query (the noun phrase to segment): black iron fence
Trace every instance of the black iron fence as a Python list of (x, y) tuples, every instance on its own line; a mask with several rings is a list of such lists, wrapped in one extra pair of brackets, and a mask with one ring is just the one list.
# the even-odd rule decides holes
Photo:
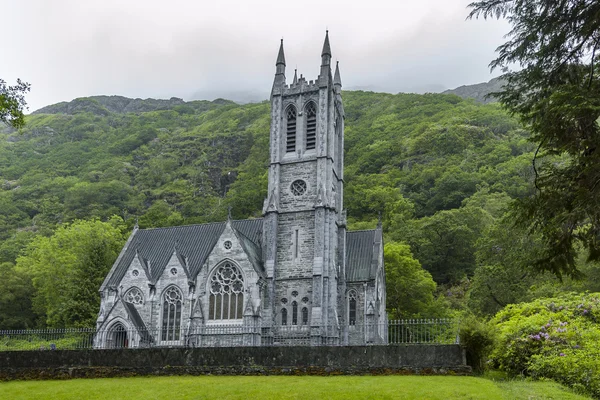
[(411, 319), (409, 320), (393, 320), (383, 324), (360, 324), (343, 326), (313, 327), (302, 325), (269, 326), (229, 325), (207, 325), (193, 328), (189, 327), (167, 332), (160, 329), (147, 329), (125, 328), (122, 324), (103, 330), (92, 328), (22, 330), (0, 330), (0, 351), (86, 349), (119, 348), (176, 347), (222, 347), (245, 346), (325, 346), (423, 344), (458, 344), (458, 325), (455, 319)]

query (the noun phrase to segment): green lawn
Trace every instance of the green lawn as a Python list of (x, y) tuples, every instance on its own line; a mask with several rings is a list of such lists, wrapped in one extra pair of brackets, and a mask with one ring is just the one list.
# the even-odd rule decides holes
[(548, 400), (553, 399), (577, 400), (586, 398), (569, 392), (552, 382), (507, 381), (497, 382), (488, 379), (475, 377), (429, 376), (344, 376), (326, 377), (304, 376), (174, 376), (170, 377), (149, 377), (98, 379), (79, 379), (60, 381), (17, 381), (0, 383), (0, 399), (33, 399), (37, 400), (66, 399), (109, 399), (113, 400), (156, 399), (259, 399), (263, 400), (272, 399), (429, 399), (451, 400), (456, 399), (500, 399)]

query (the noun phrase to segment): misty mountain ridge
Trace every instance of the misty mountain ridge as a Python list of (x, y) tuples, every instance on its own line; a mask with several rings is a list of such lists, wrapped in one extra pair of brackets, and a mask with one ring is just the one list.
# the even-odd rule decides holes
[(122, 114), (129, 113), (138, 113), (163, 110), (169, 110), (173, 109), (177, 110), (177, 106), (187, 106), (193, 109), (206, 108), (210, 103), (219, 105), (236, 104), (234, 101), (218, 98), (212, 101), (200, 100), (189, 101), (187, 102), (180, 98), (172, 97), (169, 99), (155, 99), (151, 98), (143, 99), (138, 98), (134, 99), (116, 95), (109, 96), (105, 95), (77, 98), (71, 101), (58, 103), (44, 107), (33, 112), (32, 114), (63, 114), (72, 115), (84, 112), (89, 112), (93, 114), (106, 116), (112, 113)]

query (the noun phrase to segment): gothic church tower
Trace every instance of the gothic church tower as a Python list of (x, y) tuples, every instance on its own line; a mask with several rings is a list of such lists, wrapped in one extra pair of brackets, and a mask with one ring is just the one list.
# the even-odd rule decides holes
[(274, 325), (294, 325), (310, 327), (312, 341), (339, 340), (339, 326), (345, 314), (343, 297), (345, 290), (345, 257), (346, 225), (343, 207), (343, 178), (344, 112), (341, 95), (341, 80), (337, 63), (334, 75), (331, 68), (331, 51), (327, 32), (322, 50), (320, 73), (316, 80), (306, 81), (302, 74), (298, 79), (296, 71), (291, 85), (286, 83), (285, 69), (286, 65), (282, 40), (276, 63), (276, 72), (271, 95), (270, 160), (268, 184), (268, 195), (263, 208), (264, 219), (263, 232), (264, 258), (268, 287), (263, 316), (271, 318)]

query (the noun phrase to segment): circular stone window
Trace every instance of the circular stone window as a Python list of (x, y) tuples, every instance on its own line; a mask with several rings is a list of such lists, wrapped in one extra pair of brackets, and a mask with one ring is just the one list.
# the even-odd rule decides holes
[(227, 250), (230, 250), (232, 247), (232, 242), (228, 240), (227, 240), (223, 243), (223, 247)]
[(291, 185), (291, 190), (293, 195), (298, 196), (305, 194), (307, 187), (307, 185), (305, 181), (301, 180), (295, 180)]
[(176, 268), (171, 268), (170, 272), (172, 275), (176, 275), (178, 271), (177, 270)]
[(287, 304), (288, 301), (287, 298), (282, 298), (281, 301), (282, 304)]
[(294, 297), (298, 296), (298, 291), (292, 291), (292, 296)]
[(136, 277), (139, 275), (139, 271), (136, 269), (135, 268), (132, 272), (132, 275)]

